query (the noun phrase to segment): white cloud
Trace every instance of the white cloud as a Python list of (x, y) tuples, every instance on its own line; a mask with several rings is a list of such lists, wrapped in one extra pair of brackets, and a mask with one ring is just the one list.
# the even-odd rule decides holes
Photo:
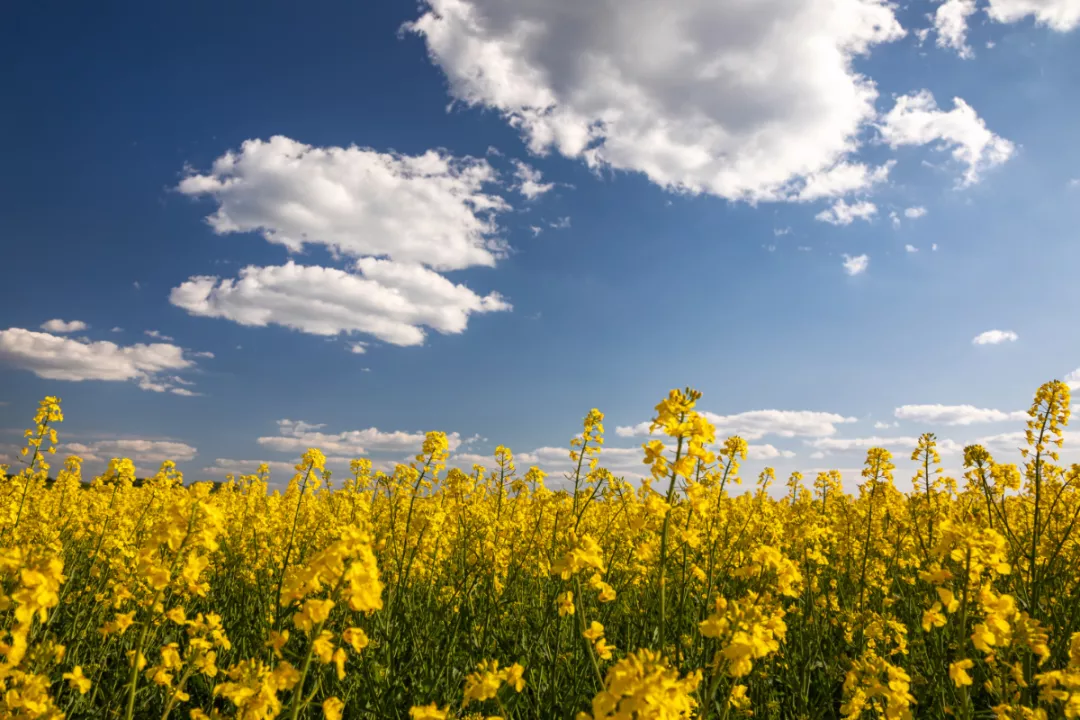
[(70, 321), (66, 321), (59, 319), (51, 319), (40, 325), (41, 329), (54, 333), (71, 333), (85, 330), (89, 327), (85, 322), (76, 320)]
[(798, 199), (813, 177), (843, 193), (854, 189), (848, 181), (868, 182), (873, 171), (847, 160), (858, 144), (858, 132), (874, 117), (877, 92), (873, 82), (853, 69), (852, 59), (905, 34), (886, 0), (779, 0), (775, 3), (678, 0), (660, 6), (646, 0), (579, 2), (572, 0), (508, 3), (497, 0), (425, 0), (423, 16), (407, 27), (423, 36), (431, 57), (447, 76), (453, 96), (470, 105), (495, 108), (524, 135), (534, 153), (554, 150), (596, 168), (607, 167), (641, 173), (660, 186), (736, 199)]
[(59, 454), (73, 454), (81, 457), (88, 462), (106, 462), (113, 458), (129, 458), (144, 470), (144, 465), (159, 464), (167, 460), (171, 460), (178, 463), (192, 460), (197, 455), (197, 449), (183, 442), (141, 439), (118, 439), (97, 441), (88, 443), (65, 443), (57, 449)]
[(363, 258), (356, 262), (356, 273), (318, 266), (302, 266), (289, 262), (283, 266), (242, 268), (239, 279), (223, 279), (213, 276), (196, 276), (171, 291), (170, 302), (194, 315), (224, 318), (249, 326), (280, 325), (316, 335), (327, 336), (355, 332), (367, 333), (393, 345), (408, 346), (424, 344), (425, 326), (447, 335), (465, 331), (470, 314), (511, 310), (511, 305), (495, 292), (482, 297), (463, 285), (456, 285), (443, 276), (423, 266), (373, 258)]
[[(979, 438), (973, 443), (981, 445), (992, 452), (1000, 453), (1015, 452), (1021, 448), (1027, 447), (1025, 431), (1014, 431)], [(1067, 430), (1063, 432), (1064, 447), (1066, 452), (1074, 452), (1080, 444), (1080, 431)], [(1049, 449), (1056, 450), (1052, 444)]]
[(861, 274), (867, 270), (869, 263), (869, 259), (868, 255), (864, 254), (857, 256), (851, 256), (844, 254), (843, 268), (849, 276), (853, 276)]
[(866, 449), (872, 447), (882, 447), (892, 450), (910, 450), (916, 447), (918, 442), (917, 438), (911, 437), (892, 437), (871, 436), (867, 437), (845, 438), (826, 437), (804, 442), (810, 446), (825, 453), (832, 452), (842, 452)]
[(1064, 381), (1069, 387), (1072, 390), (1076, 390), (1080, 389), (1080, 368), (1079, 368), (1065, 375)]
[(1027, 419), (1027, 413), (1023, 411), (1006, 412), (994, 409), (980, 408), (970, 405), (921, 404), (923, 405), (905, 405), (895, 409), (894, 414), (898, 419), (920, 423), (953, 426), (963, 426), (980, 423), (1008, 421), (1023, 421)]
[[(738, 435), (748, 440), (756, 440), (769, 435), (784, 437), (820, 437), (832, 435), (836, 432), (836, 425), (857, 422), (855, 417), (846, 417), (833, 413), (814, 411), (770, 410), (750, 411), (724, 416), (709, 412), (702, 413), (716, 428), (718, 437)], [(645, 436), (649, 434), (649, 422), (644, 422), (631, 426), (616, 427), (616, 434), (622, 437)]]
[(918, 252), (918, 248), (910, 244), (906, 244), (905, 247), (905, 251), (908, 253), (916, 253)]
[(876, 168), (871, 168), (863, 164), (841, 163), (827, 171), (812, 174), (807, 177), (794, 199), (805, 201), (837, 197), (850, 193), (868, 189), (875, 185), (886, 181), (895, 161), (891, 160)]
[(829, 208), (820, 212), (814, 216), (817, 220), (840, 226), (850, 225), (854, 220), (859, 219), (870, 221), (877, 212), (877, 207), (870, 201), (858, 201), (851, 204), (846, 203), (843, 199), (839, 199)]
[[(1080, 26), (1080, 3), (1075, 0), (989, 0), (986, 11), (990, 18), (1000, 23), (1016, 23), (1032, 15), (1037, 24), (1044, 25), (1058, 32), (1066, 32)], [(937, 33), (937, 46), (954, 49), (963, 58), (973, 58), (973, 53), (966, 40), (969, 18), (976, 10), (976, 0), (947, 0), (937, 8), (934, 18), (934, 26)], [(989, 49), (996, 45), (993, 41), (988, 41), (985, 46)]]
[[(299, 454), (312, 447), (318, 448), (326, 454), (347, 457), (357, 457), (373, 451), (394, 450), (406, 450), (419, 452), (425, 437), (424, 433), (412, 433), (399, 431), (385, 432), (373, 427), (363, 430), (355, 430), (332, 434), (322, 432), (323, 424), (312, 424), (284, 419), (278, 421), (279, 435), (256, 438), (259, 445), (275, 451)], [(451, 452), (460, 445), (461, 439), (458, 433), (447, 434)]]
[(938, 246), (935, 242), (933, 245), (932, 243), (931, 250), (932, 252), (936, 252), (938, 250)]
[(891, 223), (894, 228), (898, 228), (902, 225), (899, 215), (895, 211), (891, 211), (889, 215)]
[(1034, 15), (1035, 22), (1059, 32), (1065, 32), (1080, 27), (1080, 4), (1075, 0), (990, 0), (987, 10), (988, 15), (997, 22), (1008, 23), (1017, 22)]
[[(569, 448), (545, 446), (530, 451), (515, 453), (514, 460), (520, 475), (528, 466), (536, 466), (549, 473), (548, 486), (555, 487), (561, 483), (566, 473), (573, 472), (576, 465), (569, 457)], [(606, 446), (601, 450), (599, 464), (617, 476), (629, 478), (641, 478), (645, 476), (644, 453), (640, 447), (628, 448), (618, 448)], [(495, 462), (491, 454), (484, 455), (471, 452), (453, 453), (449, 460), (450, 464), (468, 472), (476, 464), (489, 468), (495, 467)]]
[(560, 218), (553, 222), (549, 223), (549, 227), (556, 229), (568, 229), (571, 225), (571, 218), (567, 216)]
[(880, 430), (898, 426), (899, 423), (891, 423), (883, 421), (876, 421), (873, 426), (874, 428)]
[[(323, 336), (355, 332), (367, 333), (395, 345), (422, 345), (426, 326), (442, 333), (462, 333), (470, 314), (512, 309), (496, 292), (482, 298), (463, 285), (451, 283), (440, 271), (495, 265), (508, 249), (499, 236), (495, 215), (510, 208), (502, 198), (484, 190), (498, 179), (486, 160), (455, 158), (434, 150), (412, 157), (353, 147), (317, 148), (277, 135), (268, 141), (246, 140), (238, 153), (229, 152), (216, 160), (209, 174), (189, 174), (177, 188), (187, 195), (211, 195), (219, 207), (207, 220), (217, 234), (257, 231), (267, 240), (298, 252), (308, 245), (324, 245), (334, 254), (358, 257), (354, 272), (318, 266), (299, 266), (291, 261), (283, 266), (243, 268), (237, 280), (197, 275), (172, 290), (170, 301), (192, 314), (224, 318), (249, 326), (276, 324)], [(537, 195), (543, 190), (538, 173), (518, 162), (520, 191)]]
[(1014, 342), (1018, 340), (1018, 335), (1014, 331), (1006, 330), (1004, 331), (995, 329), (981, 333), (972, 339), (974, 345), (995, 345), (1007, 342)]
[(271, 477), (278, 480), (290, 478), (296, 473), (295, 464), (283, 461), (267, 461), (215, 458), (212, 464), (202, 469), (203, 473), (215, 476), (219, 476), (227, 474), (240, 475), (254, 475), (259, 466), (265, 463), (271, 472)]
[(976, 12), (976, 0), (947, 0), (937, 8), (934, 17), (934, 26), (937, 32), (937, 43), (938, 47), (955, 49), (960, 57), (967, 59), (974, 56), (972, 49), (967, 45), (966, 38), (968, 17)]
[(749, 444), (747, 457), (751, 460), (768, 460), (782, 457), (786, 459), (795, 457), (795, 452), (788, 450), (780, 450), (771, 444)]
[(367, 351), (367, 344), (362, 342), (354, 342), (349, 345), (349, 351), (354, 354), (365, 354)]
[(268, 141), (247, 140), (238, 154), (230, 151), (216, 160), (209, 175), (191, 174), (178, 185), (179, 192), (193, 196), (210, 195), (218, 204), (218, 210), (206, 219), (217, 234), (259, 231), (266, 240), (297, 252), (309, 244), (324, 245), (333, 252), (356, 257), (378, 256), (401, 262), (421, 264), (441, 271), (475, 266), (494, 266), (506, 247), (496, 236), (497, 228), (492, 215), (508, 208), (503, 198), (482, 191), (497, 175), (485, 160), (454, 158), (433, 150), (418, 156), (404, 156), (355, 147), (314, 147), (277, 135)]
[(792, 229), (789, 227), (782, 228), (774, 228), (773, 232), (775, 236), (780, 237), (778, 236), (783, 236), (791, 233)]
[(907, 218), (914, 219), (921, 218), (927, 214), (927, 208), (920, 206), (913, 207), (909, 207), (904, 210), (904, 214)]
[(522, 195), (531, 201), (548, 192), (554, 187), (554, 183), (542, 183), (542, 172), (519, 160), (512, 160), (515, 167), (515, 176), (518, 181), (513, 187)]
[(44, 379), (72, 381), (96, 380), (111, 381), (137, 381), (140, 388), (157, 392), (171, 391), (182, 395), (167, 376), (177, 371), (194, 367), (194, 362), (186, 357), (182, 348), (166, 343), (140, 344), (121, 346), (108, 341), (89, 342), (16, 328), (0, 331), (0, 362), (29, 371)]
[(151, 338), (159, 340), (165, 342), (173, 342), (174, 338), (164, 334), (156, 330), (145, 330), (144, 334)]
[(897, 98), (895, 106), (882, 120), (879, 129), (884, 140), (893, 148), (910, 145), (922, 145), (937, 142), (939, 150), (952, 149), (952, 158), (966, 167), (959, 186), (968, 186), (978, 181), (981, 173), (1008, 160), (1016, 149), (1011, 142), (992, 133), (972, 108), (962, 99), (954, 97), (954, 108), (947, 112), (939, 109), (931, 92), (924, 90), (917, 93)]
[(116, 333), (123, 332), (123, 328), (122, 328), (118, 326), (113, 326), (115, 327), (111, 328), (110, 332)]

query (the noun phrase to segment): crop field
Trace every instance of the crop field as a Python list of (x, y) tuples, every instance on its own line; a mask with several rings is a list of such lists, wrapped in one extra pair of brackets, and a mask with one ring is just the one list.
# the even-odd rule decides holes
[(1080, 465), (1064, 466), (1057, 457), (1069, 416), (1069, 388), (1051, 381), (1037, 391), (1029, 415), (1026, 447), (999, 461), (978, 445), (963, 449), (963, 477), (944, 477), (933, 434), (922, 435), (911, 456), (919, 468), (908, 494), (897, 489), (892, 455), (883, 448), (869, 448), (856, 494), (845, 493), (839, 473), (739, 478), (748, 443), (739, 437), (721, 438), (695, 407), (696, 391), (673, 391), (656, 406), (651, 439), (642, 448), (645, 482), (627, 482), (604, 469), (603, 414), (593, 409), (566, 450), (578, 469), (565, 478), (515, 466), (511, 450), (499, 446), (487, 468), (449, 469), (447, 436), (429, 432), (414, 461), (388, 474), (357, 458), (347, 478), (330, 477), (319, 449), (307, 450), (285, 490), (270, 490), (268, 473), (188, 484), (168, 461), (153, 478), (136, 483), (131, 460), (114, 459), (100, 478), (82, 478), (80, 458), (54, 455), (62, 415), (59, 399), (45, 398), (26, 436), (25, 466), (0, 471), (0, 717), (158, 719), (263, 718), (474, 718), (591, 720), (645, 718), (1075, 718), (1080, 710)]

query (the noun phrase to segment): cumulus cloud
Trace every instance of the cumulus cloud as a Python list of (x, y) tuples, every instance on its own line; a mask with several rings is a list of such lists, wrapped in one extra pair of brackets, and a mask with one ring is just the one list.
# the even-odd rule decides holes
[(1066, 32), (1080, 27), (1080, 4), (1075, 0), (990, 0), (987, 10), (988, 15), (996, 21), (1004, 23), (1018, 22), (1032, 16), (1036, 23), (1059, 32)]
[(542, 172), (519, 160), (514, 160), (516, 183), (514, 187), (518, 192), (529, 200), (533, 200), (549, 191), (554, 187), (554, 183), (542, 183)]
[[(995, 453), (1002, 453), (1015, 452), (1022, 448), (1028, 447), (1025, 431), (1010, 432), (981, 437), (974, 442)], [(1065, 430), (1062, 435), (1066, 452), (1074, 452), (1080, 444), (1080, 431)], [(1052, 445), (1049, 449), (1057, 449)]]
[(1007, 342), (1014, 342), (1018, 340), (1018, 335), (1014, 331), (1008, 330), (999, 330), (995, 329), (981, 333), (972, 339), (974, 345), (995, 345)]
[(961, 188), (976, 183), (983, 172), (1008, 160), (1016, 150), (1013, 143), (996, 135), (987, 128), (985, 123), (965, 101), (954, 97), (954, 108), (947, 112), (939, 109), (933, 96), (928, 90), (899, 97), (891, 111), (883, 117), (879, 130), (883, 139), (892, 147), (937, 143), (938, 150), (952, 150), (952, 158), (965, 167), (959, 184)]
[(849, 204), (840, 198), (829, 208), (818, 213), (814, 218), (820, 221), (840, 226), (850, 225), (854, 220), (859, 219), (870, 221), (877, 212), (877, 207), (870, 201), (860, 201)]
[(825, 453), (832, 452), (843, 452), (857, 450), (863, 450), (873, 447), (883, 447), (894, 450), (910, 450), (917, 446), (918, 440), (913, 437), (891, 437), (870, 436), (866, 437), (843, 438), (831, 437), (820, 438), (810, 441), (805, 441), (807, 445)]
[(197, 449), (183, 442), (145, 439), (115, 439), (98, 441), (87, 443), (64, 443), (57, 451), (62, 454), (74, 454), (89, 462), (106, 462), (113, 458), (129, 458), (142, 470), (148, 469), (142, 465), (160, 464), (168, 459), (177, 463), (191, 461), (197, 455)]
[[(1067, 32), (1080, 26), (1080, 3), (1075, 0), (989, 0), (985, 10), (991, 19), (1000, 23), (1015, 23), (1032, 16), (1036, 24), (1046, 26), (1058, 32)], [(963, 58), (973, 58), (973, 53), (966, 41), (969, 18), (976, 10), (976, 0), (946, 0), (937, 10), (934, 16), (934, 27), (937, 32), (937, 46), (954, 49)], [(992, 48), (995, 44), (988, 42), (987, 47)]]
[(122, 346), (106, 341), (94, 342), (64, 337), (17, 328), (0, 331), (0, 362), (31, 372), (43, 379), (73, 381), (97, 380), (108, 381), (136, 381), (141, 389), (157, 392), (169, 391), (181, 395), (191, 394), (191, 390), (183, 392), (169, 376), (178, 371), (194, 367), (194, 361), (185, 356), (183, 348), (166, 343), (138, 344)]
[(1065, 375), (1064, 381), (1069, 387), (1072, 390), (1076, 390), (1080, 389), (1080, 368), (1079, 368)]
[[(590, 165), (642, 173), (658, 185), (683, 191), (708, 193), (734, 200), (799, 199), (801, 195), (852, 191), (871, 181), (874, 171), (849, 160), (861, 129), (875, 116), (876, 85), (852, 68), (853, 59), (905, 34), (886, 0), (780, 0), (770, 3), (676, 0), (660, 7), (646, 0), (581, 2), (570, 0), (506, 3), (499, 0), (425, 0), (421, 17), (406, 27), (424, 38), (430, 57), (447, 76), (452, 96), (466, 104), (496, 109), (522, 133), (534, 153), (557, 152)], [(813, 190), (815, 176), (823, 189)]]
[(213, 476), (222, 476), (226, 474), (232, 474), (236, 476), (245, 475), (254, 475), (261, 464), (266, 464), (270, 471), (272, 479), (286, 479), (291, 477), (296, 473), (295, 464), (283, 461), (267, 461), (215, 458), (211, 465), (202, 468), (202, 472)]
[(894, 416), (898, 419), (927, 424), (954, 426), (963, 426), (981, 423), (1009, 421), (1025, 421), (1028, 417), (1025, 411), (1004, 412), (996, 409), (980, 408), (970, 405), (915, 404), (902, 406), (895, 409)]
[(850, 276), (858, 275), (863, 273), (868, 269), (869, 261), (868, 255), (864, 254), (856, 256), (850, 256), (844, 253), (843, 267), (845, 272)]
[(85, 322), (76, 320), (70, 321), (65, 321), (61, 319), (51, 319), (40, 325), (41, 329), (45, 330), (52, 333), (69, 333), (83, 331), (89, 327)]
[(886, 180), (895, 162), (891, 160), (873, 169), (861, 163), (841, 163), (827, 171), (810, 174), (793, 199), (800, 201), (808, 201), (841, 196), (849, 193), (866, 190)]
[(914, 207), (909, 207), (904, 210), (905, 218), (914, 219), (921, 218), (927, 214), (927, 208), (920, 206), (916, 206)]
[(795, 452), (788, 450), (781, 450), (770, 444), (749, 444), (747, 457), (751, 460), (767, 460), (779, 458), (783, 458), (787, 459), (795, 457)]
[[(373, 427), (363, 430), (356, 430), (337, 433), (326, 433), (322, 431), (325, 425), (285, 419), (278, 421), (278, 435), (257, 438), (258, 445), (281, 452), (301, 453), (312, 447), (318, 448), (326, 454), (347, 457), (359, 457), (373, 451), (401, 450), (419, 451), (425, 438), (424, 433), (412, 433), (399, 431), (385, 432)], [(452, 433), (447, 435), (451, 452), (462, 443), (459, 433)]]
[[(514, 460), (520, 475), (527, 467), (536, 466), (549, 474), (548, 484), (551, 488), (559, 486), (566, 474), (574, 471), (577, 464), (569, 459), (569, 448), (545, 446), (526, 452), (515, 453)], [(640, 479), (647, 474), (643, 461), (644, 453), (640, 447), (628, 448), (620, 448), (604, 446), (600, 454), (600, 466), (606, 468), (616, 476), (633, 479)], [(450, 465), (469, 472), (474, 464), (489, 468), (496, 466), (492, 455), (483, 455), (472, 452), (453, 453), (449, 460)]]
[[(803, 441), (807, 445), (817, 451), (810, 456), (815, 459), (838, 453), (862, 452), (873, 447), (882, 447), (887, 449), (897, 456), (907, 455), (918, 446), (918, 438), (907, 436), (873, 436), (862, 437), (829, 437)], [(946, 438), (937, 438), (937, 450), (942, 454), (954, 454), (962, 451), (962, 445), (954, 440)]]
[[(827, 412), (782, 410), (769, 409), (750, 411), (728, 415), (720, 415), (709, 412), (702, 413), (716, 428), (718, 437), (738, 435), (749, 441), (760, 439), (769, 435), (781, 437), (821, 437), (833, 435), (837, 430), (836, 425), (857, 422), (857, 418)], [(649, 434), (649, 421), (630, 426), (616, 427), (616, 434), (622, 437), (645, 436)]]
[(974, 56), (972, 49), (967, 45), (966, 38), (968, 18), (976, 11), (976, 0), (947, 0), (937, 7), (934, 17), (934, 27), (937, 33), (937, 43), (938, 47), (955, 49), (961, 58), (969, 59)]
[(209, 174), (190, 174), (178, 185), (178, 191), (191, 196), (210, 195), (219, 207), (207, 220), (217, 234), (258, 231), (268, 241), (298, 252), (306, 245), (322, 245), (337, 253), (357, 257), (378, 256), (444, 270), (493, 265), (506, 249), (492, 215), (509, 208), (501, 197), (483, 191), (497, 176), (486, 160), (455, 158), (433, 150), (418, 156), (404, 156), (355, 147), (313, 147), (280, 135), (267, 140), (247, 140), (238, 153), (230, 151), (216, 160)]
[(906, 244), (905, 247), (905, 251), (908, 253), (916, 253), (918, 252), (918, 248), (910, 244)]
[(392, 345), (411, 346), (424, 344), (425, 326), (447, 335), (465, 331), (470, 314), (511, 310), (511, 305), (496, 292), (483, 296), (423, 266), (373, 258), (361, 258), (352, 273), (333, 268), (298, 265), (290, 261), (282, 266), (242, 268), (238, 279), (224, 279), (214, 276), (197, 276), (173, 289), (170, 295), (170, 302), (194, 315), (224, 318), (243, 325), (260, 327), (275, 324), (320, 336), (357, 332), (369, 334)]
[[(495, 216), (510, 206), (484, 189), (496, 181), (496, 173), (485, 160), (454, 158), (434, 150), (415, 157), (390, 154), (354, 147), (317, 148), (278, 135), (268, 141), (250, 140), (216, 160), (209, 174), (190, 174), (178, 185), (181, 193), (212, 196), (219, 208), (207, 220), (217, 234), (257, 231), (267, 240), (298, 252), (308, 245), (323, 245), (336, 255), (357, 256), (353, 271), (288, 263), (282, 266), (243, 268), (238, 279), (196, 275), (171, 291), (170, 302), (194, 315), (225, 318), (247, 326), (281, 325), (313, 334), (366, 333), (395, 345), (422, 345), (425, 326), (443, 333), (462, 333), (470, 314), (512, 309), (497, 292), (481, 297), (463, 285), (453, 283), (439, 272), (494, 264), (508, 249), (499, 236)], [(528, 192), (540, 193), (539, 174), (529, 176)]]

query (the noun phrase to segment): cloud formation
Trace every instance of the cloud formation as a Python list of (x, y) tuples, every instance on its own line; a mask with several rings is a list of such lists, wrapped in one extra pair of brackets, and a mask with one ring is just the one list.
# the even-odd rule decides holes
[(85, 322), (76, 320), (70, 321), (66, 321), (59, 319), (52, 319), (47, 321), (40, 326), (42, 329), (52, 333), (68, 333), (77, 332), (85, 330), (89, 327)]
[(1014, 421), (1026, 421), (1028, 414), (1023, 411), (1004, 412), (996, 409), (980, 408), (970, 405), (915, 404), (902, 406), (895, 409), (894, 416), (899, 419), (914, 422), (933, 425), (960, 426), (991, 422)]
[[(728, 415), (720, 415), (709, 412), (702, 413), (716, 428), (718, 438), (738, 435), (749, 441), (757, 440), (770, 435), (781, 437), (821, 437), (830, 436), (837, 432), (837, 425), (856, 422), (857, 418), (827, 412), (767, 409), (751, 411)], [(621, 437), (643, 437), (649, 434), (649, 421), (630, 426), (616, 427), (616, 434)]]
[[(170, 302), (194, 315), (223, 318), (248, 326), (276, 324), (317, 335), (365, 333), (395, 345), (422, 345), (427, 327), (446, 334), (465, 331), (470, 314), (511, 310), (511, 305), (496, 292), (481, 296), (439, 273), (477, 266), (494, 266), (508, 248), (499, 236), (495, 215), (510, 208), (500, 196), (486, 191), (498, 178), (485, 159), (455, 158), (434, 150), (413, 157), (354, 147), (313, 147), (279, 135), (268, 141), (252, 140), (218, 158), (208, 174), (190, 173), (177, 187), (182, 194), (213, 197), (219, 208), (206, 219), (218, 234), (257, 231), (270, 242), (297, 253), (310, 245), (322, 245), (335, 255), (358, 257), (350, 270), (288, 262), (282, 266), (244, 267), (236, 279), (208, 275), (192, 277), (171, 291)], [(530, 168), (519, 189), (535, 196), (544, 190), (537, 173)]]
[(964, 168), (959, 184), (962, 188), (976, 183), (983, 172), (1007, 161), (1015, 151), (1013, 143), (992, 133), (970, 105), (960, 98), (953, 98), (954, 108), (949, 111), (940, 110), (931, 92), (924, 90), (916, 93), (899, 97), (892, 110), (883, 117), (878, 129), (884, 141), (893, 148), (936, 143), (938, 150), (951, 150), (951, 157)]
[(860, 201), (849, 204), (840, 198), (829, 208), (818, 213), (814, 218), (820, 221), (840, 226), (850, 225), (856, 219), (870, 221), (877, 212), (877, 207), (870, 201)]
[(79, 382), (90, 380), (113, 381), (136, 381), (141, 389), (157, 392), (170, 392), (180, 395), (192, 395), (192, 391), (180, 387), (171, 377), (175, 372), (194, 368), (195, 362), (186, 356), (183, 348), (167, 343), (138, 344), (122, 346), (106, 341), (91, 342), (18, 328), (0, 330), (0, 362), (31, 372), (44, 379)]
[(993, 329), (982, 333), (973, 338), (972, 342), (976, 345), (995, 345), (1007, 342), (1014, 342), (1018, 340), (1018, 335), (1014, 331)]
[(851, 276), (862, 274), (868, 269), (869, 261), (869, 256), (865, 254), (855, 256), (851, 256), (844, 254), (843, 266), (845, 273)]
[[(424, 441), (425, 434), (398, 431), (386, 432), (373, 427), (368, 429), (329, 433), (322, 432), (325, 425), (285, 419), (278, 421), (278, 435), (258, 437), (256, 442), (261, 446), (275, 451), (299, 454), (312, 447), (318, 448), (328, 455), (356, 458), (374, 451), (419, 451)], [(447, 434), (450, 451), (457, 450), (462, 440), (457, 432)]]
[(216, 160), (209, 174), (188, 174), (177, 187), (182, 194), (213, 197), (219, 208), (206, 220), (218, 235), (257, 231), (268, 241), (298, 252), (308, 245), (322, 245), (336, 253), (356, 257), (378, 256), (443, 270), (495, 265), (507, 248), (498, 236), (494, 215), (509, 208), (502, 198), (483, 190), (497, 179), (495, 172), (484, 159), (455, 158), (434, 150), (415, 156), (391, 154), (358, 147), (316, 147), (277, 135), (268, 140), (245, 140), (239, 152), (228, 152)]
[(373, 258), (363, 258), (356, 263), (354, 272), (318, 266), (297, 265), (291, 261), (282, 266), (242, 268), (238, 279), (203, 276), (193, 277), (171, 291), (170, 302), (193, 315), (224, 318), (242, 325), (262, 327), (275, 324), (322, 337), (356, 332), (369, 334), (392, 345), (415, 346), (424, 344), (426, 327), (447, 335), (465, 331), (470, 314), (506, 311), (513, 307), (495, 291), (483, 297), (423, 266)]
[(179, 463), (192, 460), (197, 455), (197, 449), (183, 442), (160, 440), (138, 439), (96, 440), (89, 443), (65, 443), (57, 449), (60, 454), (75, 454), (88, 462), (106, 462), (113, 458), (129, 458), (142, 470), (147, 470), (149, 466), (169, 460)]
[(642, 173), (659, 186), (741, 200), (797, 199), (814, 176), (825, 186), (837, 182), (836, 195), (854, 189), (849, 182), (826, 181), (827, 176), (862, 177), (854, 185), (862, 187), (873, 173), (847, 157), (858, 147), (858, 133), (875, 115), (876, 86), (852, 67), (854, 58), (905, 35), (889, 3), (882, 0), (779, 0), (772, 2), (677, 0), (659, 6), (646, 0), (582, 2), (571, 0), (508, 3), (497, 0), (426, 0), (420, 18), (406, 27), (424, 38), (431, 58), (446, 73), (453, 96), (465, 104), (496, 109), (523, 134), (533, 153), (555, 151), (588, 164)]

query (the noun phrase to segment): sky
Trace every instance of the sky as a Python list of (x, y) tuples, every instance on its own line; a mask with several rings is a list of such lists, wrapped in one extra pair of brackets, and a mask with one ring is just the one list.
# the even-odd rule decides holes
[(0, 312), (0, 453), (12, 462), (39, 399), (59, 395), (65, 412), (58, 455), (79, 454), (90, 476), (114, 456), (131, 457), (142, 475), (173, 458), (189, 480), (215, 479), (268, 462), (279, 485), (308, 446), (322, 447), (339, 473), (360, 455), (387, 469), (416, 453), (426, 430), (446, 431), (458, 466), (488, 463), (498, 443), (513, 449), (520, 470), (539, 464), (557, 487), (569, 445), (590, 407), (604, 411), (608, 442), (602, 461), (617, 474), (638, 478), (651, 410), (673, 387), (695, 386), (720, 435), (741, 434), (752, 446), (743, 472), (841, 469), (852, 488), (868, 446), (884, 445), (897, 455), (899, 485), (911, 478), (908, 457), (920, 432), (937, 434), (945, 467), (958, 475), (965, 443), (984, 442), (1001, 461), (1017, 461), (1024, 415), (1039, 384), (1056, 378), (1080, 389), (1080, 241), (1080, 0), (954, 0), (892, 4), (879, 0), (620, 0), (435, 0), (355, 3), (318, 1), (307, 3), (32, 3), (6, 8), (0, 28), (1, 132), (8, 140), (0, 176), (0, 240), (7, 290)]

